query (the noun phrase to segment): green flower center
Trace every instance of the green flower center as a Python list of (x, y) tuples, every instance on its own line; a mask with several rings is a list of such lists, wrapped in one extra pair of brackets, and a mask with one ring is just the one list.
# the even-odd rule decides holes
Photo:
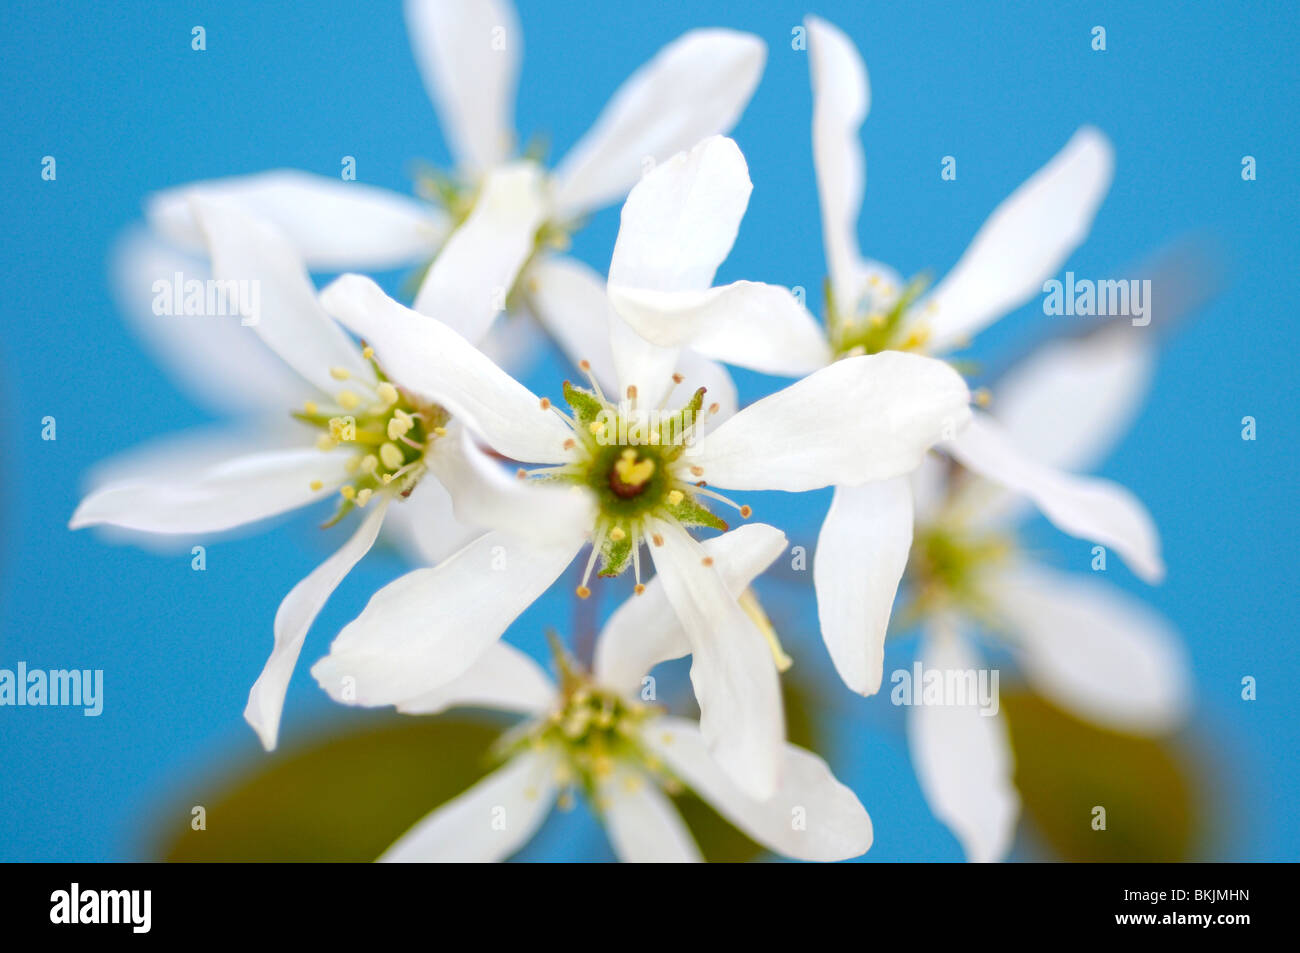
[[(338, 511), (325, 525), (333, 526), (355, 507), (364, 508), (376, 493), (387, 489), (403, 497), (408, 497), (426, 470), (425, 458), (434, 441), (445, 434), (450, 415), (439, 405), (424, 403), (391, 383), (374, 360), (373, 352), (367, 347), (362, 354), (375, 370), (375, 385), (357, 381), (336, 395), (336, 406), (309, 401), (292, 416), (320, 430), (316, 445), (324, 452), (349, 452), (345, 466), (351, 478), (338, 489), (342, 499)], [(331, 368), (331, 375), (338, 381), (355, 380), (345, 368)], [(315, 481), (312, 489), (322, 489), (321, 482)]]
[(901, 290), (890, 287), (873, 277), (865, 294), (860, 300), (843, 304), (836, 301), (829, 280), (825, 286), (828, 337), (836, 358), (878, 353), (889, 350), (918, 352), (924, 350), (928, 337), (927, 331), (908, 319), (912, 306), (923, 294), (930, 282), (926, 274), (913, 277)]
[(912, 585), (913, 610), (920, 613), (956, 606), (978, 614), (984, 613), (989, 607), (982, 585), (985, 570), (1006, 561), (1014, 550), (1011, 539), (995, 534), (968, 534), (934, 526), (917, 529), (907, 568), (907, 575)]

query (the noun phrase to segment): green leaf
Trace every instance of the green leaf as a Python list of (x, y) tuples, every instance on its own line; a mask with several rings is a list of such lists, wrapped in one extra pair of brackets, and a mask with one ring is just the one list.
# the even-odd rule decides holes
[[(1198, 793), (1204, 787), (1193, 779), (1184, 755), (1166, 739), (1153, 739), (1109, 731), (1080, 720), (1030, 692), (1002, 690), (1001, 702), (1010, 730), (1016, 763), (1015, 784), (1020, 791), (1025, 819), (1048, 846), (1064, 860), (1079, 862), (1106, 861), (1187, 861), (1201, 847), (1205, 809)], [(1093, 830), (1094, 808), (1104, 807), (1106, 830)]]

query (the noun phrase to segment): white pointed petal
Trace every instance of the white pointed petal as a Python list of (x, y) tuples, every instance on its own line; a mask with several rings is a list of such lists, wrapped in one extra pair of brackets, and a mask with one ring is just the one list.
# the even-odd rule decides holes
[(1190, 697), (1188, 660), (1182, 642), (1172, 626), (1152, 609), (1118, 589), (1091, 578), (1065, 575), (1038, 566), (1020, 565), (989, 583), (1000, 615), (1019, 637), (1019, 660), (1035, 689), (1084, 719), (1121, 731), (1160, 733), (1176, 728), (1188, 712)]
[(1017, 445), (1032, 448), (1034, 457), (1044, 464), (1072, 471), (1085, 471), (1095, 468), (1110, 452), (1128, 430), (1142, 408), (1154, 367), (1154, 341), (1146, 329), (1120, 324), (1087, 335), (1049, 342), (1016, 366), (997, 384), (991, 413)]
[(610, 324), (614, 319), (604, 280), (595, 270), (570, 256), (551, 255), (538, 259), (529, 269), (526, 288), (533, 313), (575, 366), (585, 360), (606, 393), (617, 393), (619, 384), (610, 343)]
[(766, 53), (763, 42), (754, 35), (723, 29), (699, 29), (688, 32), (664, 48), (622, 84), (591, 129), (562, 160), (555, 173), (557, 209), (562, 216), (572, 217), (614, 202), (635, 185), (648, 158), (658, 163), (711, 135), (727, 132), (735, 124), (753, 93), (762, 71)]
[(535, 236), (546, 215), (540, 172), (534, 163), (520, 162), (496, 169), (486, 177), (469, 218), (453, 232), (428, 271), (414, 301), (414, 310), (437, 318), (476, 345), (483, 338), (496, 315), (504, 311), (507, 297), (534, 247)]
[(508, 0), (407, 0), (405, 6), (407, 26), (415, 58), (428, 92), (436, 108), (451, 151), (466, 171), (481, 171), (503, 161), (514, 148), (514, 109), (524, 40), (514, 8)]
[(944, 447), (968, 469), (1032, 499), (1045, 516), (1063, 532), (1114, 549), (1137, 574), (1150, 583), (1158, 582), (1164, 575), (1159, 536), (1148, 511), (1129, 490), (1111, 481), (1066, 473), (1038, 463), (1010, 441), (1000, 427), (985, 414), (976, 414), (970, 424)]
[(435, 476), (426, 474), (407, 498), (396, 498), (386, 518), (384, 528), (385, 538), (390, 539), (402, 550), (408, 561), (418, 566), (434, 566), (455, 553), (483, 532), (485, 528), (465, 524), (457, 519), (450, 494)]
[(643, 406), (656, 407), (673, 385), (672, 378), (682, 364), (682, 352), (680, 348), (655, 345), (631, 328), (616, 310), (611, 309), (609, 336), (617, 380), (616, 394), (625, 395), (629, 387), (636, 387), (639, 403)]
[(596, 516), (591, 494), (583, 490), (519, 479), (514, 472), (509, 473), (477, 447), (469, 431), (462, 427), (455, 427), (435, 445), (435, 451), (427, 457), (431, 469), (451, 494), (454, 508), (460, 522), (492, 529), (500, 529), (541, 545), (565, 538), (579, 540), (592, 528)]
[(146, 216), (151, 226), (171, 240), (196, 253), (204, 250), (203, 235), (189, 201), (196, 192), (214, 201), (235, 203), (245, 215), (270, 223), (283, 233), (310, 269), (323, 271), (389, 269), (429, 259), (446, 233), (446, 216), (434, 207), (410, 197), (371, 185), (286, 169), (222, 179), (195, 182), (154, 193), (146, 201)]
[(553, 805), (556, 793), (553, 758), (550, 754), (527, 751), (516, 756), (463, 793), (426, 816), (394, 843), (378, 860), (389, 863), (432, 863), (437, 862), (470, 863), (502, 861), (518, 851), (536, 833)]
[(851, 41), (835, 26), (815, 16), (805, 17), (813, 97), (812, 143), (827, 263), (835, 298), (842, 309), (851, 309), (863, 290), (865, 266), (860, 257), (857, 230), (865, 183), (865, 159), (859, 133), (870, 106), (869, 80), (862, 59)]
[(644, 743), (695, 793), (750, 837), (778, 854), (803, 860), (828, 862), (859, 856), (869, 849), (874, 838), (870, 818), (855, 794), (836, 779), (824, 761), (813, 753), (792, 745), (783, 745), (781, 756), (780, 785), (770, 799), (758, 801), (739, 789), (710, 755), (699, 727), (685, 719), (665, 717), (649, 722), (643, 732)]
[(969, 418), (969, 392), (963, 379), (948, 364), (929, 358), (898, 352), (883, 352), (839, 361), (747, 407), (688, 449), (686, 455), (710, 484), (733, 489), (804, 491), (831, 485), (854, 485), (901, 475), (917, 467), (929, 446), (958, 432)]
[[(326, 454), (315, 448), (261, 451), (194, 468), (185, 453), (191, 441), (181, 439), (173, 468), (161, 464), (156, 471), (101, 485), (83, 499), (68, 524), (72, 530), (94, 525), (109, 525), (142, 532), (168, 534), (215, 532), (256, 522), (329, 497), (329, 492), (347, 480), (344, 454)], [(313, 491), (310, 483), (320, 479), (323, 488)], [(159, 452), (154, 460), (169, 460)]]
[(485, 708), (520, 714), (539, 714), (548, 710), (557, 700), (557, 688), (540, 666), (530, 657), (502, 640), (490, 645), (467, 671), (442, 688), (414, 698), (397, 706), (398, 710), (407, 714), (436, 714), (454, 707)]
[[(593, 672), (596, 682), (634, 697), (640, 693), (642, 679), (660, 662), (681, 657), (691, 652), (691, 643), (681, 622), (669, 602), (661, 580), (656, 576), (647, 584), (644, 592), (625, 601), (605, 624), (595, 646)], [(785, 550), (787, 539), (780, 530), (762, 523), (750, 523), (701, 543), (705, 553), (712, 557), (729, 593), (738, 598)]]
[(562, 444), (572, 436), (569, 428), (552, 410), (542, 410), (539, 398), (482, 354), (460, 335), (434, 318), (412, 311), (392, 300), (370, 279), (359, 275), (344, 275), (321, 292), (321, 303), (326, 310), (370, 345), (387, 374), (400, 385), (446, 407), (455, 417), (460, 417), (498, 451), (521, 462), (562, 463), (569, 457)]
[(734, 140), (715, 135), (699, 143), (687, 153), (679, 153), (650, 172), (633, 188), (622, 210), (620, 227), (609, 271), (610, 287), (663, 291), (705, 290), (712, 285), (715, 271), (731, 250), (752, 189), (745, 160)]
[(688, 346), (712, 358), (765, 373), (799, 377), (827, 365), (832, 357), (825, 336), (811, 315), (785, 287), (740, 280), (729, 285), (698, 291), (659, 291), (610, 285), (609, 295), (617, 311), (631, 327), (653, 344), (668, 347)]
[(272, 226), (250, 217), (235, 204), (199, 197), (193, 198), (193, 211), (207, 240), (214, 278), (223, 281), (252, 282), (259, 300), (241, 320), (249, 322), (249, 327), (293, 370), (324, 393), (334, 394), (343, 386), (330, 376), (330, 368), (341, 368), (362, 379), (373, 379), (372, 369), (363, 361), (359, 350), (321, 308), (302, 260), (285, 237)]
[[(994, 862), (1005, 858), (1013, 840), (1020, 801), (1013, 783), (1014, 759), (1003, 714), (985, 715), (977, 704), (963, 705), (922, 705), (910, 707), (906, 721), (909, 747), (921, 789), (934, 815), (953, 832), (970, 862)], [(944, 619), (924, 640), (921, 662), (925, 671), (978, 670), (980, 662), (969, 649), (963, 636)]]
[(382, 524), (388, 500), (385, 496), (364, 517), (354, 533), (344, 545), (296, 585), (279, 605), (274, 623), (274, 646), (268, 661), (251, 690), (243, 716), (257, 733), (265, 749), (269, 751), (275, 749), (287, 689), (308, 632), (325, 603), (345, 577), (373, 546)]
[(644, 772), (633, 768), (622, 768), (601, 782), (598, 793), (602, 822), (619, 861), (629, 863), (688, 863), (703, 862), (698, 846), (672, 802)]
[(649, 547), (667, 599), (680, 620), (692, 652), (691, 679), (701, 711), (701, 728), (716, 759), (737, 784), (757, 798), (767, 797), (776, 789), (781, 748), (784, 737), (784, 719), (778, 675), (766, 640), (735, 599), (717, 568), (702, 565), (706, 552), (679, 524), (656, 520), (650, 523), (650, 531), (662, 535), (663, 545)]
[(329, 654), (311, 669), (320, 686), (337, 701), (364, 706), (400, 705), (427, 695), (462, 675), (523, 611), (554, 582), (576, 555), (582, 541), (547, 547), (535, 546), (499, 531), (483, 535), (437, 567), (410, 572), (376, 592), (359, 617), (347, 625), (334, 640)]
[(908, 559), (913, 533), (912, 499), (908, 476), (851, 487), (837, 487), (818, 539), (814, 563), (814, 577), (822, 635), (837, 670), (847, 686), (862, 695), (874, 695), (880, 688), (883, 672), (884, 643), (895, 596)]
[(1110, 185), (1113, 172), (1113, 148), (1101, 131), (1083, 126), (1053, 159), (1023, 184), (995, 209), (955, 266), (915, 309), (930, 331), (930, 346), (936, 353), (952, 347), (1042, 292), (1043, 283), (1057, 273), (1087, 236), (1096, 213)]
[[(189, 280), (206, 281), (211, 277), (207, 263), (164, 243), (138, 226), (127, 231), (114, 244), (111, 267), (113, 292), (119, 309), (175, 386), (203, 405), (228, 413), (270, 410), (278, 415), (299, 404), (304, 396), (304, 382), (264, 345), (252, 328), (241, 325), (239, 315), (214, 316), (184, 315), (184, 287)], [(173, 288), (181, 288), (181, 308), (177, 308)]]

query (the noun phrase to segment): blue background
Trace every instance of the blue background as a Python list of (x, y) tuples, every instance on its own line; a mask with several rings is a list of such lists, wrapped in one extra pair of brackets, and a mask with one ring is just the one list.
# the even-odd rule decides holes
[[(0, 666), (104, 668), (107, 706), (95, 720), (74, 709), (0, 709), (0, 859), (98, 860), (143, 857), (153, 809), (182, 783), (260, 751), (239, 713), (270, 646), (270, 621), (280, 598), (338, 542), (316, 531), (314, 513), (261, 535), (210, 546), (206, 573), (191, 572), (188, 554), (165, 557), (66, 530), (87, 467), (137, 442), (212, 419), (175, 389), (118, 318), (108, 290), (106, 252), (151, 190), (189, 180), (289, 166), (335, 176), (342, 155), (357, 156), (359, 179), (408, 192), (410, 159), (448, 160), (395, 3), (32, 4), (8, 1), (0, 31), (0, 167), (5, 213), (0, 248), (4, 295), (0, 555), (3, 614)], [(1149, 591), (1112, 560), (1111, 582), (1141, 594), (1182, 628), (1195, 666), (1197, 744), (1223, 798), (1208, 856), (1232, 859), (1300, 858), (1296, 800), (1296, 537), (1295, 296), (1297, 20), (1293, 4), (827, 3), (815, 10), (843, 28), (866, 55), (874, 97), (865, 133), (870, 175), (860, 234), (864, 251), (908, 273), (949, 268), (991, 208), (1088, 121), (1109, 133), (1118, 153), (1116, 180), (1087, 243), (1068, 264), (1079, 275), (1120, 276), (1165, 244), (1189, 233), (1212, 235), (1227, 277), (1216, 300), (1165, 346), (1152, 396), (1135, 427), (1101, 471), (1138, 491), (1162, 527), (1170, 578)], [(523, 3), (525, 51), (517, 114), (522, 139), (544, 132), (556, 158), (581, 135), (619, 81), (687, 27), (721, 24), (757, 32), (770, 45), (766, 74), (735, 134), (756, 187), (738, 243), (718, 279), (745, 277), (810, 288), (816, 306), (824, 270), (809, 141), (810, 101), (806, 54), (790, 49), (803, 4), (750, 2), (683, 5)], [(868, 859), (959, 859), (957, 843), (927, 812), (906, 756), (899, 709), (836, 689), (835, 710), (847, 716), (827, 756), (873, 814), (878, 837)], [(303, 657), (312, 661), (376, 588), (403, 570), (396, 556), (378, 555), (353, 574), (320, 617)], [(288, 745), (328, 719), (343, 720), (302, 667), (289, 694), (284, 733)], [(529, 856), (608, 856), (598, 833), (582, 815), (551, 825)], [(980, 354), (995, 356), (1051, 321), (1032, 303), (980, 339)], [(615, 235), (618, 209), (608, 209), (576, 238), (576, 254), (603, 270)], [(826, 496), (784, 502), (780, 522), (796, 544), (812, 545)], [(515, 640), (540, 653), (542, 622), (567, 612), (564, 586), (522, 619)], [(1061, 566), (1085, 569), (1088, 547), (1035, 525), (1030, 535)], [(813, 602), (804, 591), (777, 606), (777, 617), (810, 628)], [(808, 672), (825, 673), (824, 652), (797, 631), (788, 636)], [(942, 155), (958, 156), (958, 180), (940, 181)], [(1239, 699), (1240, 678), (1258, 678), (1258, 701)], [(1109, 50), (1090, 50), (1092, 25), (1106, 26)], [(1258, 181), (1241, 180), (1241, 156), (1258, 158)], [(58, 418), (57, 442), (40, 440), (42, 416)], [(207, 28), (207, 51), (190, 51), (190, 28)], [(1258, 440), (1241, 441), (1240, 419), (1257, 417)], [(40, 159), (57, 157), (58, 181), (41, 180)], [(754, 397), (771, 383), (746, 376), (743, 395)], [(907, 644), (891, 649), (890, 665), (909, 660)]]

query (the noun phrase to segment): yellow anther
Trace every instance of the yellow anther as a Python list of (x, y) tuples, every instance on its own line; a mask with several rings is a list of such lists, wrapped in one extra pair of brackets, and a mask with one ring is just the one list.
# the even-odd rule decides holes
[(390, 440), (398, 440), (403, 436), (411, 429), (413, 425), (409, 417), (404, 420), (395, 415), (388, 421), (387, 428), (387, 435)]
[(435, 436), (440, 437), (445, 437), (448, 431), (445, 427), (439, 426), (433, 428), (433, 432)]
[(992, 401), (992, 396), (990, 391), (984, 387), (980, 387), (975, 390), (972, 395), (977, 405), (981, 407), (986, 407), (990, 405)]
[(339, 381), (344, 381), (351, 378), (351, 373), (347, 368), (337, 367), (331, 367), (329, 372), (332, 378)]
[(356, 490), (350, 483), (340, 488), (340, 494), (346, 499), (350, 501), (354, 500), (356, 496)]
[(356, 474), (360, 467), (361, 459), (355, 456), (352, 456), (345, 461), (344, 465), (345, 471), (349, 474)]
[(392, 481), (393, 475), (389, 473), (383, 473), (380, 478), (383, 484), (387, 485)]
[(626, 538), (626, 532), (619, 526), (614, 526), (609, 532), (609, 538), (614, 541), (617, 542), (621, 541)]
[(327, 434), (322, 434), (317, 437), (316, 445), (319, 450), (327, 452), (335, 449), (338, 444), (332, 437)]
[(386, 442), (379, 447), (379, 455), (380, 459), (386, 468), (390, 470), (395, 470), (400, 468), (404, 462), (404, 456), (401, 450), (394, 443)]
[(322, 489), (323, 485), (322, 481), (318, 480), (314, 480), (310, 482), (310, 487), (312, 491), (318, 491)]
[(670, 506), (678, 506), (684, 499), (684, 495), (682, 491), (674, 489), (667, 496), (667, 501)]
[(581, 599), (586, 599), (590, 597), (591, 591), (586, 585), (579, 585), (575, 591), (577, 596)]
[(304, 404), (304, 410), (307, 415), (312, 416), (316, 415), (318, 412), (318, 405), (313, 401), (306, 401)]
[(356, 504), (360, 507), (364, 508), (371, 498), (373, 491), (369, 488), (365, 488), (357, 492), (356, 497)]
[(354, 410), (360, 405), (361, 401), (359, 396), (354, 391), (345, 390), (338, 393), (338, 399), (340, 406), (347, 410)]
[(355, 437), (355, 421), (339, 417), (334, 417), (329, 420), (329, 437), (336, 442), (352, 441)]
[(545, 411), (550, 409), (551, 405), (550, 398), (542, 397), (539, 402), (540, 408)]
[(397, 402), (399, 395), (397, 389), (390, 382), (384, 381), (377, 385), (376, 392), (382, 402), (386, 405), (391, 405)]
[(713, 557), (709, 556), (704, 556), (701, 561), (703, 566), (708, 567), (712, 567), (714, 563)]
[(367, 346), (363, 349), (362, 354), (363, 358), (367, 360), (372, 360), (374, 357), (374, 352), (373, 348)]
[(644, 593), (646, 588), (644, 584), (637, 583), (634, 588), (635, 595), (640, 595)]
[(372, 473), (377, 469), (379, 462), (378, 458), (373, 454), (368, 454), (360, 461), (360, 469), (366, 473)]
[(593, 421), (588, 426), (589, 431), (594, 435), (599, 436), (605, 432), (606, 426), (603, 421)]

